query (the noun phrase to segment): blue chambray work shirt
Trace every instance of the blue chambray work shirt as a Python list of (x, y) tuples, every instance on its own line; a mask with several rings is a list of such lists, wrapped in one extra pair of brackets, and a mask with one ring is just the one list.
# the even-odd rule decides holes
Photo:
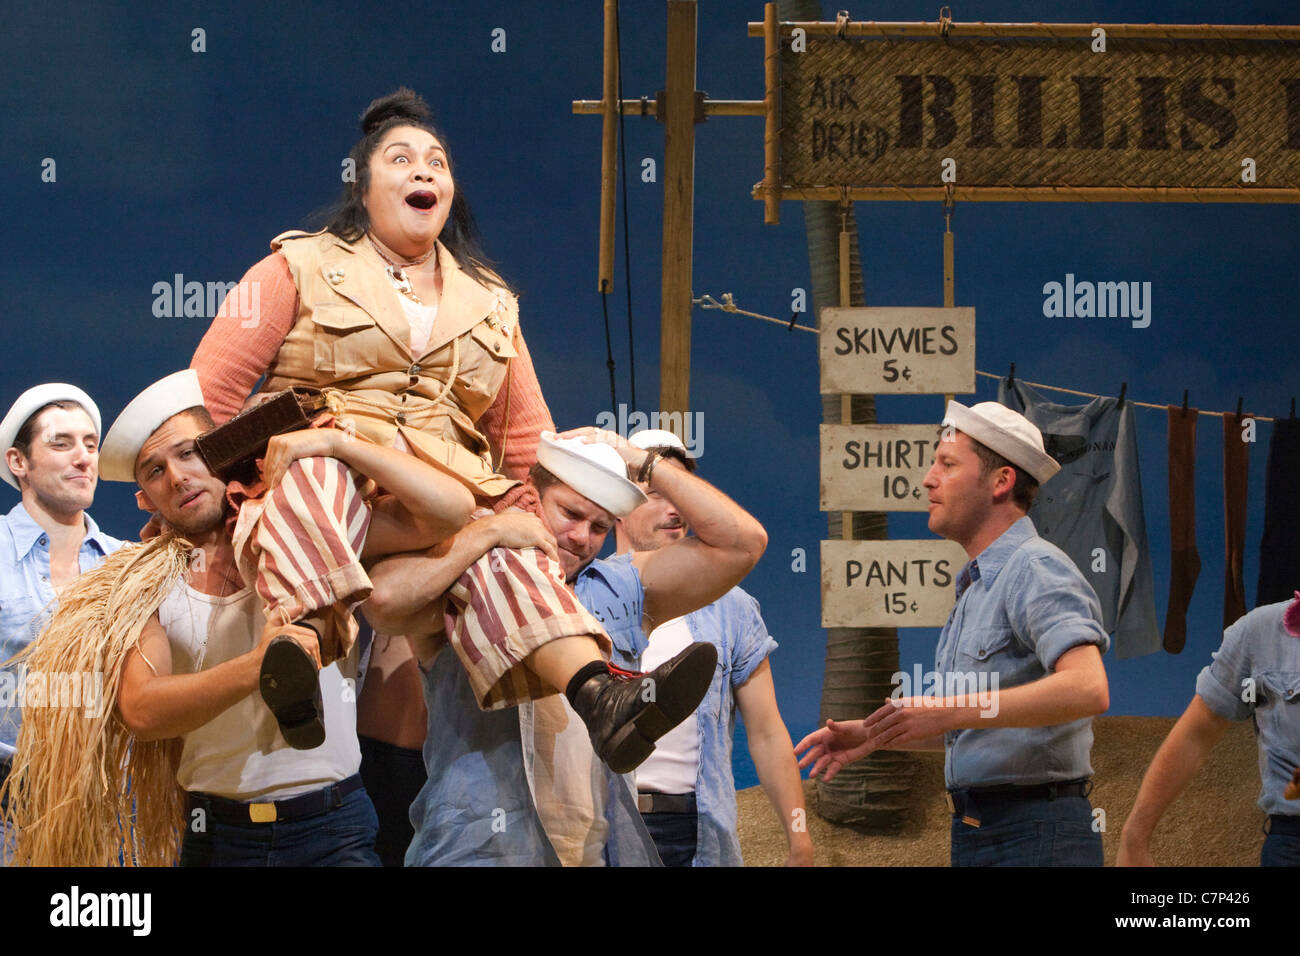
[[(462, 666), (451, 649), (443, 649), (424, 676), (424, 693), (428, 714), (428, 733), (423, 751), (428, 779), (411, 806), (410, 817), (415, 833), (405, 859), (406, 866), (480, 865), (559, 866), (559, 861), (536, 810), (527, 768), (533, 766), (532, 738), (522, 734), (517, 708), (481, 711)], [(612, 559), (590, 563), (572, 584), (577, 597), (605, 627), (616, 644), (630, 640), (621, 633), (634, 627), (639, 633), (644, 597), (639, 575), (628, 559)], [(660, 866), (657, 851), (638, 813), (630, 775), (617, 775), (606, 768), (605, 814), (610, 827), (603, 855), (608, 866)]]
[[(48, 621), (55, 595), (50, 579), (50, 556), (48, 535), (33, 519), (20, 501), (0, 519), (0, 664), (8, 660), (31, 642)], [(85, 516), (86, 533), (78, 555), (79, 570), (84, 573), (100, 564), (106, 556), (122, 546), (123, 542), (100, 531), (88, 512)], [(21, 708), (0, 704), (0, 760), (12, 760), (21, 719)], [(16, 692), (19, 674), (10, 667), (0, 679)]]
[[(964, 567), (957, 580), (957, 600), (940, 635), (936, 653), (936, 672), (974, 678), (979, 690), (992, 689), (990, 674), (996, 673), (1000, 691), (1045, 677), (1064, 653), (1079, 645), (1096, 644), (1103, 655), (1109, 646), (1096, 593), (1064, 552), (1038, 536), (1028, 516), (1014, 522), (1004, 533)], [(945, 775), (948, 789), (1006, 785), (1029, 785), (1091, 777), (1090, 751), (1093, 739), (1091, 717), (1062, 724), (1023, 728), (962, 729), (945, 733)]]
[[(692, 866), (743, 866), (738, 834), (738, 816), (732, 762), (736, 710), (735, 689), (743, 685), (778, 645), (767, 631), (755, 599), (737, 586), (717, 601), (685, 616), (693, 641), (712, 643), (718, 650), (718, 665), (709, 690), (696, 711), (700, 758), (696, 779), (697, 847)], [(612, 632), (615, 663), (636, 670), (649, 641), (639, 628)]]
[(1253, 716), (1256, 724), (1261, 788), (1258, 804), (1267, 814), (1300, 816), (1300, 801), (1286, 800), (1282, 792), (1291, 779), (1294, 767), (1300, 766), (1300, 640), (1285, 632), (1282, 615), (1290, 602), (1280, 602), (1253, 609), (1225, 630), (1221, 647), (1197, 677), (1196, 692), (1213, 712), (1228, 720), (1241, 721)]

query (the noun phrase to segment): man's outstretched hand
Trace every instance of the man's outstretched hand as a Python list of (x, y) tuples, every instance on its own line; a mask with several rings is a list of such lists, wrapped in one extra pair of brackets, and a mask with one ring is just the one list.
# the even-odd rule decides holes
[(814, 778), (824, 773), (823, 779), (829, 783), (845, 765), (869, 755), (876, 747), (863, 719), (843, 722), (828, 719), (825, 726), (802, 739), (794, 748), (796, 757), (802, 755), (797, 766), (801, 769), (813, 764), (809, 776)]

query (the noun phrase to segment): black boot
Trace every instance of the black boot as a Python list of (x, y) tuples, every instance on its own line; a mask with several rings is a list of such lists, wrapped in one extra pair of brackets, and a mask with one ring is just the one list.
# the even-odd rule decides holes
[(717, 650), (711, 643), (695, 643), (649, 673), (628, 672), (607, 664), (604, 671), (589, 675), (568, 695), (575, 710), (587, 726), (594, 750), (616, 773), (630, 773), (653, 752), (655, 742), (694, 711), (708, 691), (716, 668)]
[(317, 667), (311, 656), (292, 638), (283, 634), (271, 639), (261, 665), (259, 685), (262, 698), (275, 717), (285, 740), (293, 749), (307, 750), (321, 746), (325, 739), (324, 715)]

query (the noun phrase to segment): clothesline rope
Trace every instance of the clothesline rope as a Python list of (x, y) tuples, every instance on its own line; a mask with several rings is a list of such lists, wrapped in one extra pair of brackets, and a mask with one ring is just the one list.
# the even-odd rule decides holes
[[(742, 309), (735, 305), (732, 293), (724, 293), (720, 301), (707, 294), (693, 300), (693, 303), (703, 309), (717, 309), (727, 312), (749, 316), (783, 326), (789, 330), (796, 329), (817, 334), (818, 328), (796, 324), (797, 313), (788, 321)], [(1017, 377), (1016, 381), (1038, 388), (1090, 398), (1110, 398), (1114, 397), (1035, 382)], [(1126, 398), (1126, 402), (1136, 406), (1166, 411), (1169, 405), (1141, 402)], [(1219, 417), (1235, 417), (1236, 413), (1197, 409), (1197, 414)], [(1274, 417), (1243, 413), (1243, 417), (1249, 417), (1255, 420), (1271, 422), (1276, 420)], [(1004, 375), (976, 370), (977, 375), (997, 380), (1004, 379)]]

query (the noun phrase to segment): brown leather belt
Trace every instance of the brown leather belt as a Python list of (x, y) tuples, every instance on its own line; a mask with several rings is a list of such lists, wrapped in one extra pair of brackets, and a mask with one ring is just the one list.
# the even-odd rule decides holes
[(961, 818), (962, 822), (973, 827), (981, 826), (981, 810), (1034, 800), (1052, 800), (1069, 797), (1087, 797), (1092, 789), (1092, 781), (1086, 777), (1079, 780), (1028, 785), (1009, 785), (951, 790), (945, 792), (945, 802), (950, 813)]
[(648, 791), (640, 791), (637, 796), (637, 805), (640, 813), (697, 813), (696, 793), (678, 794), (665, 794)]
[(362, 787), (362, 780), (358, 773), (325, 788), (275, 802), (243, 802), (200, 792), (187, 792), (187, 810), (203, 810), (208, 816), (217, 821), (236, 824), (281, 822), (318, 815), (339, 808), (344, 798)]

